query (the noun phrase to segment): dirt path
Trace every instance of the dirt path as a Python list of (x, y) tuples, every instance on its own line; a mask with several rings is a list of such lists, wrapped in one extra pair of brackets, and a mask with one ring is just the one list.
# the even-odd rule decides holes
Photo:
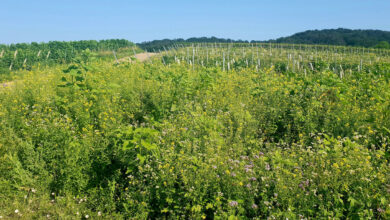
[(14, 81), (8, 81), (10, 82), (6, 82), (0, 83), (0, 89), (4, 88), (8, 88), (13, 86), (15, 83)]
[[(143, 62), (154, 56), (158, 54), (159, 53), (148, 53), (144, 52), (146, 53), (140, 53), (135, 55), (135, 57), (138, 61)], [(132, 57), (125, 57), (117, 60), (120, 62), (127, 62), (131, 60), (130, 58)]]
[(155, 56), (156, 55), (158, 54), (156, 53), (151, 53), (147, 52), (149, 53), (140, 53), (135, 55), (137, 56), (135, 56), (137, 60), (139, 60), (141, 62), (145, 61), (151, 57)]

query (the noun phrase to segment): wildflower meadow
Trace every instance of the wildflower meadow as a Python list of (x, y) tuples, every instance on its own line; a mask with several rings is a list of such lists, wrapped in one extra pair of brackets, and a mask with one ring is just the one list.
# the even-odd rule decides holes
[(390, 56), (387, 50), (346, 47), (263, 44), (200, 44), (175, 46), (141, 61), (134, 59), (132, 48), (112, 55), (111, 51), (105, 53), (86, 50), (67, 63), (31, 63), (29, 68), (22, 68), (9, 71), (0, 85), (0, 218), (7, 219), (280, 219), (390, 219), (390, 150)]

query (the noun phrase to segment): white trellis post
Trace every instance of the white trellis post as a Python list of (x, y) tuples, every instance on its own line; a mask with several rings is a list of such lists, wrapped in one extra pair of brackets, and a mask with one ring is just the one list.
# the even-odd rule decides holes
[(193, 49), (192, 62), (193, 66), (192, 67), (194, 70), (195, 66), (195, 49), (193, 45)]
[(225, 71), (225, 52), (223, 50), (223, 71)]
[(116, 53), (113, 49), (113, 54), (117, 64), (119, 64), (119, 62), (116, 55)]
[(18, 51), (17, 49), (14, 53), (14, 61), (16, 59), (18, 52)]

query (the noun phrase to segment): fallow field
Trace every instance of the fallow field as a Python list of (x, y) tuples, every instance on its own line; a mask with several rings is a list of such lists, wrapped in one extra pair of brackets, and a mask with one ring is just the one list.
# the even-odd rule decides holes
[[(67, 62), (48, 63), (36, 62), (30, 64), (22, 58), (18, 69), (9, 68), (10, 72), (1, 77), (0, 94), (0, 218), (41, 219), (45, 218), (62, 219), (322, 219), (390, 219), (390, 51), (366, 48), (277, 44), (188, 44), (172, 46), (147, 57), (141, 62), (133, 56), (141, 50), (126, 49), (121, 53), (84, 51)], [(8, 57), (10, 62), (20, 56), (10, 51)]]

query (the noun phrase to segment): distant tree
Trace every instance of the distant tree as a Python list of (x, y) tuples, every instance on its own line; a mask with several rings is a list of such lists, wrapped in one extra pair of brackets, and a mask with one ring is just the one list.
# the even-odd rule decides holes
[(376, 48), (390, 49), (390, 43), (386, 41), (382, 41), (378, 43), (375, 47)]

